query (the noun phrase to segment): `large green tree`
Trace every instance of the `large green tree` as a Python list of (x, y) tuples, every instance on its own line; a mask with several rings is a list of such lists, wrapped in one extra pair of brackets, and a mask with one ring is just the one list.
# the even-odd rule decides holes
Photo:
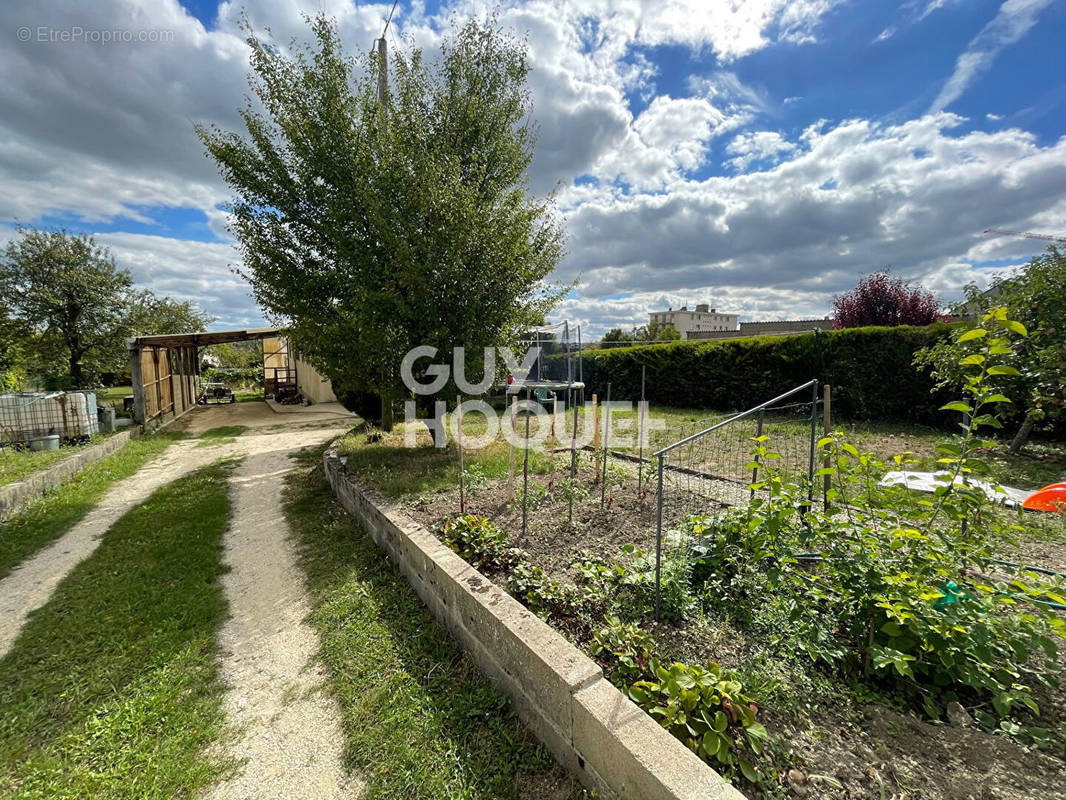
[(12, 317), (26, 325), (33, 333), (31, 344), (38, 364), (62, 360), (75, 387), (86, 386), (86, 360), (107, 352), (122, 335), (133, 291), (129, 272), (117, 268), (110, 252), (89, 236), (57, 231), (19, 229), (17, 238), (8, 244), (0, 268), (0, 294)]
[(175, 333), (187, 333), (204, 331), (216, 318), (204, 312), (192, 301), (179, 301), (166, 296), (160, 296), (149, 289), (130, 292), (124, 316), (119, 322), (110, 341), (110, 345), (86, 360), (87, 371), (96, 374), (109, 372), (123, 374), (129, 369), (129, 354), (125, 339), (131, 337)]
[[(1017, 372), (998, 376), (1002, 391), (1012, 400), (1018, 426), (1011, 443), (1011, 452), (1020, 452), (1035, 427), (1043, 422), (1061, 418), (1066, 396), (1066, 253), (1051, 245), (1045, 253), (1035, 257), (1015, 274), (998, 277), (984, 293), (968, 286), (968, 299), (957, 311), (968, 316), (984, 314), (992, 306), (1006, 307), (1008, 318), (1022, 324), (1029, 334), (1015, 343)], [(916, 357), (917, 366), (930, 370), (942, 385), (961, 385), (964, 379), (964, 372), (958, 365), (962, 350), (954, 340), (945, 341), (919, 352)]]
[(561, 256), (563, 232), (549, 201), (530, 196), (526, 175), (534, 147), (525, 45), (491, 24), (471, 22), (444, 38), (439, 55), (427, 60), (418, 49), (393, 54), (387, 99), (379, 102), (377, 57), (345, 58), (334, 25), (323, 16), (310, 20), (315, 45), (282, 50), (263, 43), (249, 31), (253, 88), (263, 111), (251, 103), (241, 111), (247, 135), (198, 127), (198, 133), (236, 195), (232, 208), (232, 225), (255, 296), (272, 319), (288, 326), (296, 349), (340, 388), (372, 392), (382, 399), (382, 420), (389, 426), (394, 401), (405, 393), (398, 368), (404, 354), (417, 345), (435, 345), (449, 360), (453, 346), (466, 346), (468, 357), (479, 360), (481, 347), (513, 342), (519, 330), (538, 323), (562, 293), (544, 283)]

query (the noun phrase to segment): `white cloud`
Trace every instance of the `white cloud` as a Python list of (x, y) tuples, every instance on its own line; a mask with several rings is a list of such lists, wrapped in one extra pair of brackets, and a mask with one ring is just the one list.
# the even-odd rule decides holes
[[(803, 148), (775, 167), (736, 176), (675, 183), (668, 194), (594, 195), (567, 211), (571, 232), (570, 253), (559, 278), (579, 278), (580, 303), (622, 292), (633, 292), (641, 301), (652, 293), (684, 293), (690, 301), (705, 295), (728, 298), (739, 313), (770, 312), (821, 316), (827, 311), (832, 294), (853, 287), (857, 274), (888, 265), (947, 294), (986, 273), (973, 265), (987, 259), (1013, 257), (1033, 252), (1033, 244), (1015, 240), (991, 242), (981, 234), (986, 227), (1026, 227), (1066, 214), (1066, 139), (1043, 148), (1032, 135), (1016, 129), (951, 135), (961, 119), (943, 113), (889, 127), (858, 120), (806, 131)], [(764, 303), (765, 298), (795, 296), (797, 302)]]
[(738, 171), (743, 171), (751, 164), (758, 161), (768, 160), (776, 162), (782, 155), (794, 152), (796, 148), (795, 144), (786, 140), (779, 132), (769, 131), (744, 132), (733, 139), (726, 149), (734, 157), (727, 162)]
[[(110, 248), (119, 266), (130, 270), (136, 284), (150, 288), (157, 293), (181, 300), (191, 300), (218, 318), (212, 327), (216, 329), (235, 329), (264, 326), (264, 320), (252, 301), (250, 286), (231, 269), (233, 265), (239, 264), (239, 254), (233, 246), (226, 244), (196, 242), (165, 237), (135, 234), (103, 233), (94, 237), (102, 244)], [(196, 264), (196, 270), (190, 270), (190, 264)]]
[[(996, 15), (977, 35), (970, 43), (966, 51), (958, 57), (955, 69), (930, 107), (930, 111), (941, 111), (956, 101), (979, 76), (989, 68), (1000, 51), (1021, 39), (1036, 23), (1041, 11), (1049, 5), (1052, 0), (1006, 0), (999, 9)], [(932, 5), (927, 12), (933, 10)]]
[[(528, 36), (531, 62), (530, 89), (541, 134), (530, 178), (537, 193), (562, 184), (559, 200), (572, 238), (559, 280), (579, 279), (580, 296), (566, 301), (560, 312), (596, 325), (644, 324), (648, 307), (704, 301), (750, 318), (822, 316), (833, 292), (851, 287), (857, 273), (889, 264), (945, 290), (978, 270), (970, 265), (985, 259), (1022, 259), (1033, 243), (979, 236), (987, 226), (1056, 230), (1066, 210), (1066, 142), (1043, 146), (1023, 130), (955, 135), (960, 118), (943, 113), (889, 127), (862, 119), (813, 122), (799, 135), (759, 129), (800, 98), (780, 99), (741, 79), (729, 64), (773, 43), (810, 41), (836, 2), (771, 0), (673, 0), (506, 0), (499, 20)], [(225, 218), (215, 207), (230, 196), (191, 130), (196, 121), (241, 131), (237, 110), (247, 89), (247, 51), (236, 23), (242, 3), (225, 3), (207, 30), (172, 0), (98, 0), (89, 14), (76, 0), (51, 0), (38, 4), (7, 4), (0, 41), (0, 218), (28, 221), (48, 212), (82, 215), (90, 232), (98, 221), (152, 215), (140, 207), (164, 206), (201, 209), (218, 232)], [(143, 284), (183, 299), (197, 299), (228, 328), (260, 322), (247, 288), (229, 269), (239, 256), (230, 246), (130, 234), (101, 235)], [(350, 53), (365, 50), (379, 33), (392, 2), (356, 4), (346, 0), (264, 0), (248, 10), (254, 26), (270, 27), (279, 46), (307, 33), (300, 11), (332, 13)], [(175, 32), (170, 42), (99, 45), (17, 42), (19, 26), (91, 24), (98, 28), (159, 28)], [(451, 12), (484, 14), (496, 4), (483, 0), (456, 0), (435, 15), (400, 4), (389, 46), (435, 46)], [(717, 66), (668, 95), (655, 87), (661, 76), (643, 48), (678, 44), (716, 57)], [(1043, 7), (1037, 0), (1008, 0), (1000, 11), (1014, 22), (992, 23), (973, 42), (973, 75)], [(743, 173), (695, 180), (713, 157)], [(635, 116), (626, 98), (634, 94), (645, 98)], [(588, 174), (596, 180), (573, 185), (574, 178)]]

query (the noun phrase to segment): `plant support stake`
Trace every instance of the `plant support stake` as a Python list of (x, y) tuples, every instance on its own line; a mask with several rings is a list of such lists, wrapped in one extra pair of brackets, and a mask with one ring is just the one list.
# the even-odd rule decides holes
[(465, 486), (463, 445), (462, 438), (462, 397), (458, 394), (457, 399), (456, 413), (457, 417), (457, 439), (459, 462), (460, 513), (465, 515)]
[(655, 579), (655, 621), (661, 621), (661, 571), (662, 549), (662, 524), (664, 455), (658, 455), (657, 487), (656, 544)]
[(570, 485), (568, 493), (569, 498), (568, 523), (572, 524), (573, 512), (574, 488), (576, 477), (576, 442), (579, 418), (578, 415), (579, 411), (577, 399), (577, 390), (571, 389), (571, 401), (573, 409), (573, 427), (571, 439), (571, 446)]
[(607, 475), (607, 465), (609, 441), (610, 421), (610, 409), (611, 383), (608, 381), (605, 408), (605, 419), (603, 441), (603, 461), (601, 491), (601, 507), (605, 502)]
[(638, 421), (638, 499), (642, 504), (644, 499), (643, 492), (643, 477), (644, 425), (646, 405), (645, 396), (645, 388), (646, 366), (642, 365), (641, 387), (641, 391)]
[(530, 415), (530, 390), (527, 388), (525, 428), (523, 472), (522, 522), (522, 536), (524, 541), (527, 531), (528, 499), (528, 477), (529, 455)]

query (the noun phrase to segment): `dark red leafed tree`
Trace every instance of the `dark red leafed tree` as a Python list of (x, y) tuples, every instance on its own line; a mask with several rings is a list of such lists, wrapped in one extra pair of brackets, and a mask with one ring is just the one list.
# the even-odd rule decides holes
[(887, 269), (862, 277), (854, 290), (834, 297), (833, 306), (835, 328), (846, 328), (869, 326), (927, 325), (937, 321), (940, 304), (932, 293), (901, 278), (891, 278)]

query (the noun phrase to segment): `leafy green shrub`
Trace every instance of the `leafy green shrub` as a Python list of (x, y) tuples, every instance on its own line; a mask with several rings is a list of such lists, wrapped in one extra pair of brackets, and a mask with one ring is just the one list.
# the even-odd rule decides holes
[(541, 568), (523, 559), (513, 565), (508, 576), (508, 591), (534, 613), (544, 616), (554, 613), (571, 615), (574, 611), (574, 597), (557, 582), (548, 579)]
[(1006, 400), (994, 387), (997, 376), (1012, 375), (1010, 333), (1025, 335), (1000, 312), (992, 312), (978, 328), (959, 337), (959, 344), (971, 343), (964, 354), (965, 399), (946, 404), (945, 410), (965, 413), (969, 421), (956, 441), (942, 445), (943, 481), (931, 498), (915, 499), (904, 488), (879, 485), (886, 466), (834, 435), (818, 444), (831, 465), (820, 472), (834, 475), (828, 510), (809, 510), (805, 491), (782, 480), (769, 459), (765, 436), (756, 441), (754, 451), (765, 465), (751, 505), (723, 516), (719, 523), (691, 522), (710, 531), (693, 550), (693, 574), (724, 607), (749, 609), (740, 621), (761, 627), (790, 646), (853, 677), (886, 683), (916, 701), (930, 716), (939, 717), (945, 704), (957, 700), (991, 708), (1002, 718), (1021, 708), (1038, 712), (1031, 688), (1038, 683), (1053, 685), (1058, 647), (1054, 638), (1066, 636), (1066, 623), (1043, 603), (1061, 601), (1063, 592), (1055, 582), (993, 561), (996, 546), (1012, 536), (1011, 526), (992, 510), (986, 491), (973, 480), (987, 475), (978, 429), (999, 424), (994, 408)]
[(203, 382), (220, 382), (232, 389), (243, 388), (262, 388), (264, 384), (264, 373), (262, 367), (231, 368), (231, 369), (212, 367), (202, 373)]
[(489, 568), (499, 569), (507, 565), (510, 558), (510, 552), (507, 546), (507, 534), (496, 526), (487, 518), (471, 514), (467, 514), (445, 523), (441, 529), (442, 539), (446, 545), (476, 569)]
[[(626, 544), (622, 550), (628, 561), (608, 565), (586, 557), (572, 565), (579, 576), (585, 591), (584, 595), (589, 601), (602, 603), (607, 612), (632, 620), (646, 619), (653, 614), (655, 601), (655, 555)], [(691, 563), (686, 548), (677, 548), (664, 553), (661, 568), (661, 619), (677, 624), (683, 621), (696, 609), (697, 599), (692, 590)]]
[(647, 369), (646, 396), (652, 403), (685, 408), (710, 408), (728, 411), (751, 407), (814, 377), (833, 386), (833, 410), (845, 418), (906, 420), (934, 425), (948, 424), (937, 409), (949, 398), (943, 391), (933, 393), (934, 379), (911, 366), (916, 352), (947, 337), (953, 327), (942, 323), (924, 327), (870, 327), (783, 336), (754, 337), (720, 341), (697, 341), (585, 351), (584, 358), (584, 379), (590, 391), (603, 395), (610, 380), (614, 397), (640, 397), (642, 366)]
[(734, 778), (738, 770), (749, 781), (756, 783), (766, 778), (753, 762), (762, 753), (767, 734), (765, 727), (756, 720), (757, 705), (742, 692), (742, 686), (733, 672), (722, 669), (711, 661), (706, 667), (680, 663), (664, 666), (654, 659), (649, 666), (649, 679), (635, 682), (629, 689), (629, 697), (694, 752), (728, 778)]
[(607, 678), (616, 685), (625, 688), (649, 673), (650, 663), (655, 647), (653, 638), (637, 625), (624, 623), (617, 616), (607, 616), (604, 621), (604, 626), (595, 631), (591, 651), (605, 666)]

